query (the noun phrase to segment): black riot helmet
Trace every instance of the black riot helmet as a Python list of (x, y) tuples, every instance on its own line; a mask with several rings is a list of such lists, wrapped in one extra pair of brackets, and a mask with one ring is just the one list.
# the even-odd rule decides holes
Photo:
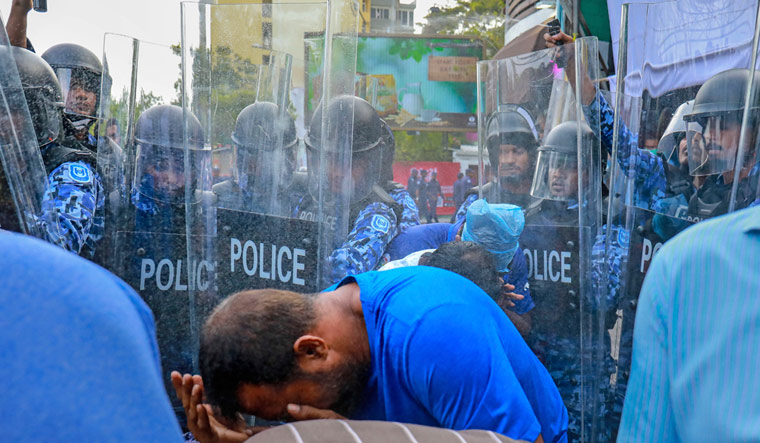
[[(295, 165), (295, 147), (298, 141), (294, 121), (287, 113), (280, 115), (278, 106), (271, 102), (259, 101), (244, 108), (239, 114), (231, 137), (236, 146), (236, 165), (238, 181), (241, 186), (253, 188), (258, 184), (263, 185), (286, 185), (287, 183), (275, 181), (278, 177), (285, 180), (291, 176)], [(272, 190), (261, 188), (261, 192), (269, 192)]]
[(579, 142), (578, 137), (578, 121), (569, 121), (560, 124), (551, 129), (538, 149), (538, 155), (535, 172), (531, 189), (531, 195), (537, 198), (556, 200), (568, 200), (575, 199), (577, 195), (579, 174), (577, 158), (579, 144), (584, 152), (590, 152), (594, 145), (595, 137), (592, 130), (584, 122), (580, 123), (581, 138)]
[(42, 148), (59, 139), (62, 130), (61, 121), (62, 96), (60, 86), (53, 70), (40, 56), (25, 49), (11, 46), (12, 55), (15, 60), (25, 99), (37, 138), (38, 147)]
[[(193, 191), (210, 190), (210, 170), (211, 148), (206, 146), (202, 127), (196, 116), (187, 110), (187, 145), (185, 140), (183, 108), (173, 105), (156, 105), (141, 114), (136, 123), (134, 141), (137, 152), (134, 183), (135, 190), (145, 197), (167, 203), (180, 203), (184, 201), (185, 187), (189, 182)], [(188, 164), (185, 163), (185, 146), (187, 146)], [(193, 198), (200, 198), (199, 192), (193, 192)]]
[[(687, 137), (689, 160), (689, 170), (691, 175), (712, 175), (732, 170), (735, 166), (739, 135), (745, 106), (746, 92), (750, 75), (749, 69), (731, 69), (714, 75), (701, 86), (695, 98), (692, 110), (682, 118), (688, 123), (698, 123), (702, 132), (693, 137)], [(760, 105), (756, 96), (760, 91), (760, 77), (755, 76), (754, 83), (755, 96), (751, 102), (749, 128), (757, 128)], [(757, 139), (756, 134), (750, 142), (750, 149), (745, 149), (745, 154), (749, 157), (755, 154), (754, 145)]]
[[(64, 121), (66, 132), (82, 133), (90, 127), (97, 119), (101, 93), (101, 85), (103, 77), (103, 67), (97, 56), (88, 49), (76, 44), (64, 43), (53, 46), (43, 53), (42, 57), (53, 68), (61, 86), (65, 108), (65, 117)], [(105, 81), (105, 93), (109, 95), (108, 87), (110, 82)]]
[[(382, 157), (389, 132), (374, 108), (366, 101), (356, 96), (342, 95), (331, 100), (323, 113), (322, 104), (318, 106), (312, 119), (306, 139), (310, 191), (314, 194), (318, 188), (319, 176), (325, 181), (323, 189), (329, 189), (328, 200), (336, 197), (336, 193), (344, 192), (345, 167), (348, 163), (344, 157), (347, 153), (351, 152), (351, 173), (350, 200), (352, 204), (361, 201), (371, 193), (372, 187), (379, 182), (384, 163)], [(327, 121), (327, 133), (323, 138), (323, 114)], [(320, 168), (320, 157), (329, 163)]]
[(498, 173), (499, 160), (501, 145), (513, 145), (526, 150), (531, 159), (529, 168), (532, 173), (532, 168), (535, 162), (535, 154), (538, 143), (538, 135), (531, 117), (525, 110), (516, 106), (510, 106), (505, 109), (494, 112), (488, 119), (486, 126), (486, 141), (491, 167)]

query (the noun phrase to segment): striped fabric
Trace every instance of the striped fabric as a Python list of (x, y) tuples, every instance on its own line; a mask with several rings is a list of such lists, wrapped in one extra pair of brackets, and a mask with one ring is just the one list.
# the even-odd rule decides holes
[(246, 443), (400, 443), (515, 443), (519, 441), (488, 431), (477, 430), (455, 431), (447, 429), (393, 422), (341, 420), (314, 420), (287, 424), (267, 430), (248, 439)]
[(662, 248), (654, 259), (642, 288), (635, 325), (632, 370), (617, 442), (717, 442), (760, 441), (760, 206), (737, 212), (701, 223), (675, 237)]

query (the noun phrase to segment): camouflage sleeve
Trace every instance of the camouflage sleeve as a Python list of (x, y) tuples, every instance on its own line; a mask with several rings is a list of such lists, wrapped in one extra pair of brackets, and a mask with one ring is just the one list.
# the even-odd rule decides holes
[(68, 162), (59, 166), (48, 175), (48, 186), (43, 197), (42, 206), (42, 212), (39, 221), (48, 236), (49, 241), (77, 254), (83, 253), (86, 249), (88, 255), (94, 253), (94, 244), (102, 237), (104, 228), (103, 209), (105, 200), (100, 178), (88, 164), (81, 162)]
[(466, 216), (466, 213), (470, 205), (478, 199), (477, 193), (472, 193), (467, 196), (465, 200), (462, 204), (458, 209), (455, 215), (454, 224), (460, 220)]
[[(617, 160), (624, 174), (634, 180), (635, 195), (633, 197), (634, 205), (642, 208), (651, 209), (658, 200), (664, 197), (667, 184), (665, 176), (664, 165), (659, 157), (646, 150), (638, 149), (638, 136), (632, 132), (622, 123), (618, 137), (617, 154)], [(612, 155), (614, 131), (614, 111), (600, 92), (589, 106), (584, 106), (584, 114), (592, 126), (596, 123), (598, 119), (602, 144), (609, 154)]]
[(420, 224), (419, 212), (416, 204), (409, 193), (406, 189), (392, 190), (391, 195), (394, 200), (403, 207), (401, 219), (398, 225), (399, 233), (404, 231), (410, 227), (415, 226)]
[[(591, 309), (598, 311), (602, 310), (614, 312), (618, 304), (620, 296), (621, 277), (626, 265), (629, 251), (630, 231), (621, 226), (613, 225), (609, 231), (606, 225), (602, 229), (602, 234), (598, 235), (592, 248), (591, 260), (592, 280), (593, 291), (591, 300), (587, 300), (590, 304)], [(607, 233), (610, 233), (610, 242), (606, 241)], [(606, 302), (602, 306), (602, 300)]]
[(333, 283), (337, 282), (346, 276), (358, 274), (372, 270), (381, 265), (381, 259), (386, 248), (395, 236), (398, 221), (394, 211), (388, 206), (378, 201), (370, 204), (360, 212), (346, 241), (338, 248), (331, 253), (328, 259), (330, 267), (330, 278)]

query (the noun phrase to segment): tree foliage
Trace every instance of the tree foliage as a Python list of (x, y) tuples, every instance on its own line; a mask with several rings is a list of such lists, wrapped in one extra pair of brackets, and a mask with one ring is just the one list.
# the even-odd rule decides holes
[[(457, 147), (459, 143), (459, 138), (453, 137), (445, 133), (435, 132), (417, 132), (395, 131), (394, 134), (396, 142), (395, 161), (439, 161), (448, 162), (452, 161), (452, 153), (449, 147)], [(448, 146), (444, 143), (444, 138), (448, 138)]]
[(480, 37), (484, 40), (486, 48), (486, 58), (490, 59), (504, 44), (505, 0), (457, 0), (453, 6), (433, 6), (425, 17), (427, 21), (423, 28), (423, 34), (467, 35)]

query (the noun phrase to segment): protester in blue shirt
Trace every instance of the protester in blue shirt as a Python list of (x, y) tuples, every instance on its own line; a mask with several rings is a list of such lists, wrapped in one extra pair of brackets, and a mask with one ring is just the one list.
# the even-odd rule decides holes
[(163, 386), (153, 316), (145, 304), (128, 285), (96, 265), (38, 240), (12, 233), (0, 233), (0, 266), (4, 271), (0, 286), (0, 304), (3, 310), (3, 331), (0, 335), (0, 377), (2, 381), (4, 401), (0, 407), (4, 441), (182, 441), (180, 429)]
[[(632, 369), (618, 437), (618, 442), (743, 441), (760, 441), (758, 414), (760, 410), (760, 380), (757, 376), (758, 359), (757, 352), (760, 347), (760, 285), (756, 267), (760, 260), (760, 208), (754, 207), (704, 222), (686, 230), (666, 243), (654, 257), (641, 291), (635, 323)], [(714, 287), (719, 280), (720, 298), (704, 288)]]
[[(552, 379), (496, 303), (470, 280), (447, 271), (424, 266), (350, 276), (317, 296), (270, 290), (248, 291), (229, 297), (215, 310), (204, 327), (199, 356), (202, 378), (172, 374), (179, 394), (191, 415), (189, 425), (205, 434), (194, 433), (201, 441), (232, 430), (208, 421), (212, 404), (227, 418), (240, 411), (268, 419), (336, 418), (343, 415), (353, 418), (404, 422), (456, 429), (486, 429), (525, 441), (566, 441), (567, 412)], [(204, 392), (210, 405), (198, 406)], [(240, 427), (241, 442), (247, 436)]]

